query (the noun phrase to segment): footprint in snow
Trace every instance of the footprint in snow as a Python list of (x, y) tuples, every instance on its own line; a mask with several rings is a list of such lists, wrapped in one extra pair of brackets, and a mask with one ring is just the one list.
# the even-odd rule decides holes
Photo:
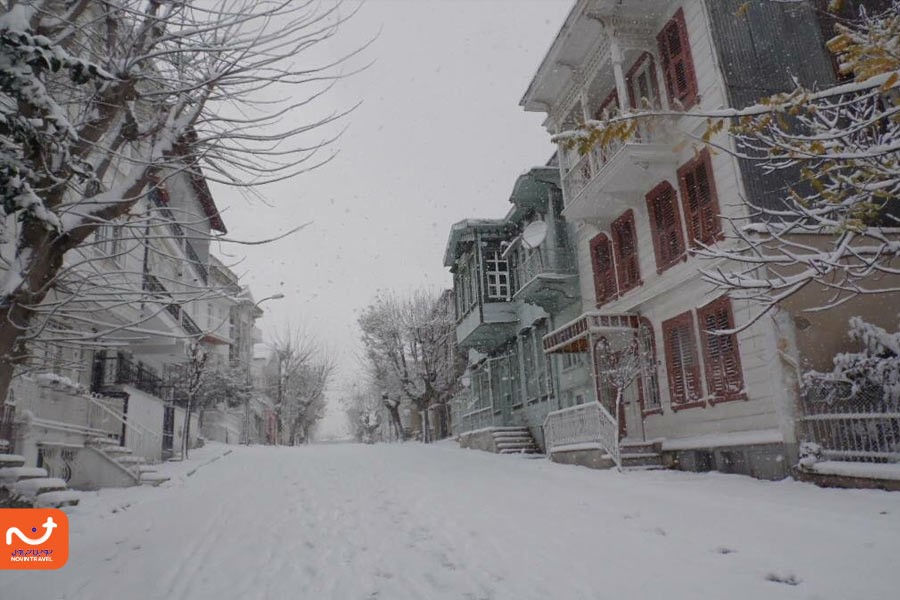
[(786, 585), (795, 586), (799, 585), (802, 581), (795, 575), (791, 573), (783, 574), (769, 573), (765, 576), (765, 580)]

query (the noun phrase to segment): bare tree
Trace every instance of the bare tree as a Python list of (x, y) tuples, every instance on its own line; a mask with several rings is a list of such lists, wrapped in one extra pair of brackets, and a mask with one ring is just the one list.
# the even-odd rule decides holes
[[(814, 283), (830, 292), (816, 309), (831, 308), (862, 294), (898, 293), (900, 242), (895, 231), (900, 213), (896, 200), (900, 191), (900, 65), (897, 41), (900, 37), (900, 2), (895, 1), (884, 13), (870, 13), (863, 8), (855, 19), (839, 21), (828, 45), (844, 74), (853, 80), (822, 90), (808, 89), (795, 80), (793, 88), (744, 108), (682, 112), (654, 110), (644, 98), (643, 108), (605, 114), (603, 119), (585, 121), (576, 130), (559, 133), (555, 139), (584, 153), (595, 147), (607, 147), (630, 139), (643, 128), (682, 118), (707, 120), (702, 133), (688, 141), (756, 164), (760, 178), (780, 173), (796, 183), (787, 187), (779, 203), (759, 204), (744, 198), (745, 215), (733, 218), (728, 242), (701, 246), (694, 253), (726, 266), (701, 269), (704, 279), (735, 297), (756, 300), (759, 311), (742, 327), (748, 327), (782, 301)], [(843, 3), (829, 3), (831, 11)]]
[(445, 363), (449, 360), (446, 345), (455, 331), (451, 303), (441, 302), (439, 296), (421, 289), (403, 299), (394, 295), (381, 295), (366, 309), (358, 320), (366, 353), (365, 358), (373, 378), (384, 392), (385, 404), (397, 426), (402, 430), (399, 420), (399, 405), (402, 400), (409, 402), (422, 417), (423, 441), (430, 441), (429, 407), (456, 383), (453, 369), (447, 369)]
[(324, 415), (326, 404), (325, 393), (334, 370), (334, 360), (328, 350), (316, 339), (300, 330), (287, 327), (272, 341), (273, 359), (269, 367), (269, 393), (276, 398), (276, 414), (278, 426), (278, 440), (291, 445), (308, 441), (311, 430)]
[(353, 382), (352, 391), (342, 398), (341, 403), (346, 414), (349, 431), (357, 442), (372, 443), (376, 441), (385, 439), (384, 428), (383, 405), (377, 383), (371, 380), (365, 380), (361, 382)]
[[(152, 220), (164, 210), (147, 202), (147, 196), (177, 178), (187, 179), (201, 197), (208, 195), (206, 179), (245, 190), (300, 174), (330, 160), (330, 138), (317, 132), (342, 116), (340, 111), (310, 118), (310, 108), (340, 75), (339, 70), (349, 56), (328, 63), (307, 59), (351, 13), (339, 1), (325, 4), (308, 0), (243, 0), (162, 2), (153, 0), (88, 1), (23, 0), (9, 4), (0, 15), (0, 111), (3, 117), (0, 140), (0, 400), (4, 400), (16, 365), (28, 359), (27, 342), (45, 335), (69, 343), (95, 343), (128, 330), (140, 331), (148, 316), (129, 315), (127, 310), (108, 316), (109, 311), (133, 305), (137, 296), (159, 297), (162, 292), (134, 282), (134, 272), (106, 276), (102, 286), (90, 274), (98, 270), (91, 256), (75, 256), (71, 251), (98, 242), (98, 229), (112, 225), (123, 244), (173, 234), (153, 232)], [(203, 220), (167, 207), (187, 237), (203, 236)], [(159, 311), (183, 294), (182, 302), (201, 298), (208, 292), (193, 287), (155, 304)], [(63, 317), (79, 327), (57, 332), (46, 324)]]

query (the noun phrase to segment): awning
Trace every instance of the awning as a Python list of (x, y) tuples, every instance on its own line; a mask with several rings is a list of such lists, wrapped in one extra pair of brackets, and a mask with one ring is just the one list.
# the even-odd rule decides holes
[(559, 353), (568, 353), (589, 352), (592, 336), (598, 336), (612, 331), (633, 330), (638, 329), (640, 320), (639, 316), (632, 314), (606, 314), (595, 312), (584, 313), (584, 314), (544, 336), (543, 341), (544, 354)]

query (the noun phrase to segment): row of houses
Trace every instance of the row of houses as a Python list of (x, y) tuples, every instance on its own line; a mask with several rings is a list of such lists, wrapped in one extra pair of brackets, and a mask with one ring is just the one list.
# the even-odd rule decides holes
[[(262, 384), (263, 372), (271, 357), (260, 349), (260, 333), (254, 322), (264, 314), (260, 304), (232, 269), (210, 251), (215, 237), (227, 230), (205, 180), (195, 169), (170, 169), (149, 187), (127, 218), (102, 225), (85, 245), (65, 258), (82, 283), (80, 295), (57, 289), (46, 302), (64, 305), (59, 317), (44, 317), (43, 331), (29, 344), (29, 359), (20, 366), (0, 415), (0, 466), (16, 465), (4, 478), (46, 477), (52, 490), (61, 479), (72, 488), (87, 489), (158, 482), (152, 464), (181, 456), (183, 447), (196, 447), (199, 437), (229, 443), (274, 443), (276, 434), (275, 404)], [(200, 370), (220, 373), (228, 385), (244, 389), (240, 396), (215, 389), (202, 391), (209, 400), (199, 411), (195, 403), (187, 420), (188, 404), (195, 394), (190, 383)], [(84, 343), (77, 334), (90, 328), (90, 322), (101, 323), (108, 335)], [(93, 303), (87, 326), (72, 307), (89, 301)], [(100, 291), (113, 291), (104, 305)]]
[(748, 162), (700, 144), (707, 123), (689, 113), (748, 105), (758, 98), (791, 89), (793, 76), (808, 87), (833, 85), (840, 77), (825, 46), (834, 22), (823, 18), (817, 2), (756, 2), (745, 12), (739, 0), (662, 0), (651, 4), (630, 0), (577, 0), (520, 101), (524, 110), (544, 114), (548, 137), (621, 107), (655, 107), (687, 115), (642, 125), (633, 140), (582, 153), (561, 144), (549, 163), (526, 170), (512, 185), (509, 211), (501, 218), (467, 219), (452, 226), (443, 261), (455, 278), (456, 342), (469, 361), (451, 405), (453, 431), (466, 446), (504, 452), (527, 447), (532, 439), (556, 461), (603, 467), (671, 467), (700, 471), (717, 470), (776, 480), (795, 471), (802, 441), (819, 443), (831, 461), (900, 463), (900, 436), (859, 434), (859, 430), (900, 431), (900, 415), (835, 405), (809, 407), (799, 385), (803, 371), (830, 370), (833, 355), (850, 347), (845, 332), (848, 318), (854, 314), (894, 332), (897, 327), (897, 296), (860, 297), (822, 314), (804, 310), (821, 302), (823, 289), (805, 291), (749, 326), (755, 307), (748, 301), (732, 300), (702, 281), (699, 269), (720, 267), (693, 255), (700, 245), (727, 244), (730, 220), (747, 216), (747, 205), (772, 206), (785, 191), (789, 175), (764, 174)]

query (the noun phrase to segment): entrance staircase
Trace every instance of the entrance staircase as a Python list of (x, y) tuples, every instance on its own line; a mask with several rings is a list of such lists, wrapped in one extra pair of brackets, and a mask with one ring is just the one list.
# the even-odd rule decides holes
[(502, 454), (519, 454), (535, 456), (542, 456), (541, 450), (537, 445), (527, 427), (498, 427), (493, 429), (491, 433), (497, 453)]
[(135, 455), (130, 448), (118, 444), (116, 440), (102, 437), (96, 437), (88, 440), (88, 445), (111, 461), (116, 463), (133, 475), (137, 483), (144, 485), (158, 485), (168, 480), (168, 478), (158, 473), (155, 467), (147, 462), (145, 458)]
[(65, 480), (59, 478), (49, 477), (46, 469), (37, 467), (25, 467), (25, 457), (19, 455), (5, 454), (0, 456), (0, 507), (28, 507), (59, 508), (78, 505), (79, 499), (78, 493), (68, 489)]
[(622, 441), (619, 446), (620, 452), (621, 470), (655, 470), (665, 468), (662, 461), (661, 452), (661, 442), (657, 441)]

